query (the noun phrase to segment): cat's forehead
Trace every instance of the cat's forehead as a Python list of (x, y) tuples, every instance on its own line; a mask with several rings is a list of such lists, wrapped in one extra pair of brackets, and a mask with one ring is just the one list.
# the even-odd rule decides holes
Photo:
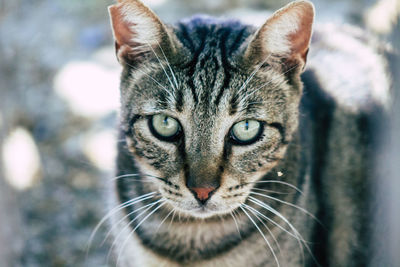
[[(207, 63), (197, 63), (206, 65), (208, 69), (197, 68), (193, 70), (181, 69), (171, 66), (174, 75), (168, 78), (164, 70), (154, 70), (148, 74), (142, 74), (133, 84), (133, 90), (128, 90), (131, 96), (122, 98), (123, 101), (129, 102), (129, 106), (134, 107), (134, 113), (143, 114), (149, 114), (164, 113), (176, 117), (175, 114), (182, 113), (195, 122), (200, 124), (208, 120), (213, 120), (217, 117), (233, 116), (247, 118), (258, 118), (263, 119), (279, 117), (279, 113), (284, 112), (284, 108), (290, 89), (282, 76), (273, 71), (261, 71), (252, 77), (252, 72), (244, 73), (224, 68), (219, 62), (208, 59)], [(157, 85), (154, 80), (157, 80)]]
[[(186, 53), (184, 63), (174, 64), (160, 56), (138, 68), (131, 68), (127, 85), (133, 90), (128, 90), (132, 96), (122, 98), (129, 101), (133, 100), (138, 110), (145, 110), (152, 113), (172, 111), (196, 114), (196, 120), (200, 121), (219, 114), (231, 115), (238, 112), (245, 113), (251, 116), (258, 117), (259, 113), (265, 111), (266, 103), (273, 99), (283, 102), (285, 97), (284, 77), (277, 71), (272, 68), (265, 67), (261, 68), (254, 67), (247, 69), (240, 65), (240, 58), (243, 53), (243, 49), (254, 29), (237, 21), (220, 21), (216, 19), (207, 17), (196, 17), (190, 20), (178, 23), (175, 28), (175, 34), (183, 45), (182, 52)], [(279, 86), (281, 90), (276, 90)]]

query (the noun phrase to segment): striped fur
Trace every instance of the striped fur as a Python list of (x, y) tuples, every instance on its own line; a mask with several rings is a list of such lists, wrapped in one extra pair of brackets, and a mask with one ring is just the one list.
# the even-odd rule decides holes
[[(124, 67), (121, 79), (121, 130), (117, 165), (117, 175), (113, 205), (118, 205), (144, 195), (149, 196), (125, 206), (111, 216), (117, 265), (124, 266), (312, 266), (318, 262), (323, 266), (361, 266), (367, 262), (368, 246), (367, 201), (370, 162), (374, 141), (372, 130), (382, 113), (388, 86), (382, 59), (353, 33), (337, 33), (339, 29), (332, 29), (331, 34), (340, 34), (365, 50), (350, 53), (332, 41), (320, 31), (315, 34), (307, 71), (301, 76), (308, 48), (307, 34), (294, 36), (296, 21), (304, 27), (304, 20), (309, 21), (312, 7), (308, 2), (298, 1), (281, 10), (260, 29), (231, 20), (227, 21), (203, 16), (184, 20), (173, 26), (166, 26), (138, 1), (124, 0), (111, 9), (111, 17), (123, 4), (141, 13), (130, 30), (131, 34), (138, 34), (134, 28), (141, 16), (149, 15), (158, 32), (153, 41), (140, 44), (143, 49), (130, 51), (116, 34), (117, 52), (121, 63)], [(149, 117), (161, 113), (178, 119), (183, 129), (183, 136), (174, 143), (158, 140), (149, 130)], [(229, 132), (233, 124), (245, 119), (256, 119), (263, 122), (263, 135), (253, 144), (243, 146), (232, 143), (229, 138)], [(369, 62), (354, 71), (360, 75), (359, 79), (345, 80), (343, 71), (324, 73), (336, 64), (343, 64), (341, 54), (346, 54), (346, 61), (359, 60), (365, 57), (375, 57), (379, 62)], [(215, 185), (217, 189), (205, 205), (200, 205), (186, 184), (189, 178)], [(291, 48), (276, 49), (272, 45), (280, 38), (290, 38), (283, 42)], [(368, 72), (382, 81), (379, 86), (363, 78)], [(291, 37), (285, 31), (278, 35), (286, 20)], [(134, 46), (139, 44), (142, 36), (134, 36)], [(331, 66), (318, 66), (322, 62), (329, 62)], [(354, 90), (354, 94), (347, 93), (346, 89)], [(326, 86), (330, 78), (333, 85)]]

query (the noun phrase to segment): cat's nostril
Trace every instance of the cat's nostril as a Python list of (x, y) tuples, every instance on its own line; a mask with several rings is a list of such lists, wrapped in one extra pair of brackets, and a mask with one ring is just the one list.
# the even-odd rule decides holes
[(202, 188), (196, 187), (194, 188), (190, 188), (190, 190), (194, 193), (196, 198), (201, 202), (204, 204), (210, 197), (212, 192), (215, 191), (215, 187)]

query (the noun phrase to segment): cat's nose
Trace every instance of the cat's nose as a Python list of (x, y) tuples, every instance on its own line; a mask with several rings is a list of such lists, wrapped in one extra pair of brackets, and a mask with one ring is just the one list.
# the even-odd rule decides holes
[(202, 188), (200, 187), (193, 187), (195, 188), (190, 188), (190, 189), (194, 194), (197, 199), (203, 204), (207, 201), (215, 190), (217, 188), (213, 187)]

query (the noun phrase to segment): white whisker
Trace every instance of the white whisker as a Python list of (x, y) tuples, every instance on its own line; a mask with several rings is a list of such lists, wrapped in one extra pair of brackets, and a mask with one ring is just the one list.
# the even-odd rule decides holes
[(256, 195), (273, 200), (274, 200), (281, 203), (298, 209), (306, 214), (315, 220), (319, 223), (322, 224), (315, 216), (303, 208), (297, 205), (284, 201), (274, 197), (268, 195), (255, 192), (250, 191), (250, 194)]
[(287, 195), (292, 194), (294, 193), (285, 192), (282, 192), (271, 190), (258, 188), (255, 187), (251, 189), (253, 190), (257, 190), (263, 192), (277, 194)]
[(136, 173), (134, 174), (126, 174), (115, 177), (110, 181), (113, 181), (118, 180), (118, 179), (130, 177), (138, 177), (145, 176), (144, 178), (150, 177), (155, 178), (161, 180), (163, 180), (163, 178), (156, 176), (148, 174), (142, 174)]
[[(159, 205), (147, 215), (142, 219), (128, 235), (124, 242), (123, 243), (118, 254), (117, 258), (116, 265), (119, 266), (119, 261), (124, 249), (124, 248), (132, 235), (142, 224), (145, 221), (153, 214), (164, 205), (166, 204), (165, 199), (164, 202)], [(133, 222), (131, 222), (127, 225), (129, 225)]]
[(242, 92), (246, 87), (251, 80), (252, 80), (255, 75), (260, 69), (266, 61), (270, 58), (271, 54), (270, 54), (262, 61), (264, 62), (259, 63), (259, 65), (257, 67), (250, 75), (239, 89), (238, 92), (238, 93), (242, 93)]
[(130, 205), (134, 205), (135, 203), (143, 201), (152, 198), (157, 193), (155, 192), (151, 192), (135, 198), (127, 201), (117, 206), (109, 211), (100, 221), (96, 226), (92, 232), (92, 233), (88, 241), (86, 253), (86, 257), (87, 257), (94, 238), (94, 237), (101, 226), (101, 225), (113, 215), (117, 212), (126, 207)]
[[(300, 240), (304, 240), (304, 239), (294, 226), (280, 213), (268, 205), (257, 199), (250, 196), (249, 199), (252, 202), (266, 209), (280, 218), (288, 225), (297, 237), (296, 239), (298, 240), (299, 245), (302, 257), (303, 263), (305, 260), (303, 248), (303, 244), (308, 248), (307, 244), (306, 244)], [(308, 251), (311, 253), (311, 250)]]
[(270, 243), (261, 230), (251, 217), (246, 211), (243, 207), (244, 206), (239, 206), (241, 209), (246, 215), (250, 220), (259, 232), (268, 246), (276, 262), (278, 267), (280, 267), (280, 265), (277, 257)]
[(136, 71), (138, 71), (145, 75), (155, 82), (158, 86), (166, 92), (171, 99), (170, 100), (171, 102), (174, 98), (175, 99), (174, 95), (164, 86), (159, 82), (156, 80), (150, 75), (144, 71), (139, 68), (136, 68), (128, 63), (126, 63), (127, 65)]
[(243, 204), (245, 208), (251, 212), (257, 219), (267, 230), (273, 239), (275, 243), (276, 244), (279, 251), (281, 254), (281, 249), (279, 244), (272, 232), (262, 219), (259, 218), (255, 212), (248, 208), (246, 207), (251, 207), (245, 204)]
[[(244, 107), (245, 106), (244, 104), (246, 100), (257, 92), (261, 89), (265, 87), (278, 80), (278, 79), (282, 79), (283, 76), (292, 70), (296, 68), (299, 64), (296, 64), (296, 65), (292, 67), (274, 79), (271, 80), (267, 82), (261, 86), (255, 89), (240, 100), (240, 106)], [(279, 83), (280, 84), (275, 85), (275, 88), (278, 88), (281, 84), (285, 82), (284, 80)]]
[(173, 214), (171, 220), (169, 224), (168, 229), (169, 230), (175, 217), (176, 211), (178, 210), (173, 209)]
[(277, 223), (273, 220), (267, 216), (261, 213), (261, 212), (246, 204), (243, 204), (243, 205), (252, 210), (258, 214), (262, 217), (270, 222), (286, 233), (293, 237), (297, 239), (299, 239), (299, 237), (294, 234), (290, 232), (279, 224)]
[[(263, 85), (255, 89), (255, 91), (257, 91), (266, 86), (283, 77), (284, 75), (298, 67), (299, 64), (297, 64), (295, 65), (283, 73), (279, 75), (281, 76), (276, 77), (276, 78), (269, 81)], [(255, 93), (253, 90), (252, 94)]]
[(292, 188), (301, 194), (304, 195), (304, 193), (297, 187), (289, 183), (283, 181), (277, 180), (260, 180), (262, 181), (257, 181), (252, 183), (275, 183), (285, 185)]
[(154, 204), (159, 202), (162, 200), (160, 199), (154, 203), (150, 203), (139, 208), (129, 213), (116, 222), (110, 229), (107, 233), (102, 242), (102, 246), (103, 245), (109, 236), (112, 232), (112, 230), (127, 218), (133, 214), (150, 206), (154, 206)]
[[(128, 224), (123, 227), (120, 231), (115, 237), (114, 241), (112, 243), (110, 249), (110, 253), (116, 245), (118, 240), (120, 236), (125, 230), (129, 228), (132, 223), (137, 220), (140, 216), (144, 214), (149, 210), (155, 205), (161, 201), (163, 199), (161, 199), (149, 204), (151, 204), (151, 205), (137, 215), (136, 216), (133, 220), (130, 220)], [(108, 255), (107, 260), (109, 257)], [(108, 263), (108, 260), (107, 261)]]
[(173, 77), (175, 84), (176, 88), (174, 89), (178, 89), (178, 83), (175, 75), (167, 58), (164, 52), (164, 51), (158, 41), (157, 42), (158, 46), (160, 49), (166, 62), (169, 69)]
[[(266, 209), (280, 218), (290, 227), (295, 234), (301, 238), (301, 239), (298, 240), (304, 240), (304, 238), (302, 236), (292, 224), (280, 213), (270, 206), (257, 199), (253, 197), (249, 196), (249, 200), (255, 204), (256, 204)], [(320, 266), (319, 265), (314, 256), (311, 250), (307, 244), (306, 242), (302, 241), (302, 243), (306, 248), (313, 259), (318, 266)], [(302, 249), (302, 256), (304, 262), (304, 253)]]
[(156, 232), (154, 233), (158, 233), (159, 230), (161, 226), (167, 219), (175, 210), (173, 207), (172, 209), (161, 222), (157, 228)]
[(161, 61), (157, 54), (154, 50), (152, 46), (147, 42), (147, 44), (150, 48), (154, 54), (157, 59), (167, 78), (171, 86), (171, 88), (175, 90), (176, 92), (176, 89), (170, 78)]
[(239, 227), (235, 214), (234, 215), (233, 211), (230, 211), (230, 214), (233, 219), (237, 229), (240, 239), (242, 239), (241, 233)]

